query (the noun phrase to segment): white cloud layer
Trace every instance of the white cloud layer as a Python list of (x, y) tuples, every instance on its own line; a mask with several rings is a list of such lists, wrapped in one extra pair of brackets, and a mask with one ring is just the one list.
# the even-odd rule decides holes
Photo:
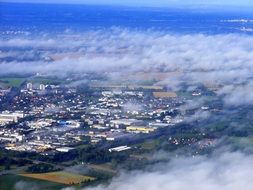
[[(2, 62), (0, 65), (0, 75), (7, 74), (20, 73), (24, 74), (41, 72), (51, 75), (68, 76), (69, 73), (76, 73), (95, 72), (106, 73), (111, 77), (117, 80), (124, 74), (140, 72), (151, 72), (156, 71), (177, 72), (177, 75), (166, 79), (162, 79), (156, 84), (162, 84), (172, 88), (178, 87), (181, 82), (187, 82), (193, 84), (197, 83), (220, 84), (225, 86), (218, 94), (225, 95), (228, 99), (225, 103), (238, 105), (252, 102), (253, 96), (250, 90), (252, 85), (247, 83), (252, 81), (253, 67), (253, 36), (235, 34), (213, 35), (196, 34), (186, 35), (172, 34), (148, 31), (144, 32), (115, 28), (108, 31), (101, 30), (97, 30), (74, 34), (68, 32), (54, 37), (45, 34), (40, 38), (36, 39), (29, 37), (16, 39), (0, 40), (0, 48), (13, 50), (17, 56), (29, 55), (31, 57), (32, 51), (37, 52), (46, 52), (43, 56), (52, 56), (52, 54), (57, 54), (65, 58), (48, 63), (42, 61), (30, 62), (25, 61), (23, 62)], [(11, 55), (11, 52), (5, 53), (3, 52), (0, 56), (2, 58), (7, 55)], [(17, 52), (19, 48), (24, 48), (19, 55)], [(244, 101), (234, 102), (244, 97)], [(28, 49), (26, 54), (22, 51)]]
[[(100, 31), (89, 32), (73, 36), (60, 36), (54, 39), (50, 38), (46, 38), (38, 40), (34, 39), (13, 39), (0, 41), (1, 48), (32, 48), (36, 49), (51, 48), (66, 50), (72, 49), (76, 53), (80, 53), (79, 58), (76, 60), (55, 62), (48, 65), (23, 63), (29, 65), (26, 69), (31, 71), (43, 69), (38, 66), (45, 66), (45, 70), (49, 72), (53, 69), (66, 72), (76, 67), (82, 71), (91, 70), (97, 71), (101, 67), (108, 70), (112, 67), (127, 67), (136, 70), (152, 69), (157, 68), (168, 70), (173, 70), (185, 72), (194, 75), (190, 77), (198, 76), (200, 74), (208, 77), (207, 80), (216, 80), (222, 78), (226, 81), (230, 79), (236, 79), (236, 77), (244, 78), (249, 77), (253, 69), (252, 63), (253, 57), (253, 37), (249, 36), (235, 35), (230, 34), (226, 35), (204, 35), (200, 34), (186, 35), (175, 35), (150, 32), (136, 32), (125, 30), (121, 30), (113, 33)], [(10, 68), (8, 72), (16, 72), (14, 68)], [(7, 65), (2, 63), (0, 66), (2, 68)]]

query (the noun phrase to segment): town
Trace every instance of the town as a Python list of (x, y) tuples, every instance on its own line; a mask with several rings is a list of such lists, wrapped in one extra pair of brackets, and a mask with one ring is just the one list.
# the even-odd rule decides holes
[[(201, 125), (202, 120), (201, 115), (216, 114), (222, 109), (219, 104), (215, 103), (215, 89), (200, 85), (191, 91), (169, 91), (166, 86), (146, 85), (120, 85), (87, 83), (75, 86), (66, 84), (47, 83), (40, 79), (33, 80), (25, 79), (16, 87), (7, 87), (0, 89), (0, 147), (3, 160), (0, 160), (2, 167), (0, 174), (17, 174), (25, 172), (37, 173), (59, 171), (81, 164), (83, 168), (89, 168), (88, 176), (99, 181), (107, 180), (116, 174), (119, 168), (132, 169), (141, 168), (154, 161), (151, 155), (160, 150), (175, 152), (175, 157), (178, 153), (177, 150), (182, 150), (185, 146), (192, 156), (204, 153), (214, 146), (217, 138), (195, 126)], [(188, 106), (189, 102), (202, 102), (196, 106)], [(203, 97), (209, 101), (202, 101)], [(86, 180), (85, 185), (89, 185)]]
[[(88, 143), (94, 144), (113, 141), (118, 142), (124, 142), (128, 144), (118, 143), (124, 146), (139, 139), (144, 139), (163, 130), (168, 130), (174, 126), (184, 121), (186, 111), (177, 109), (184, 104), (186, 99), (178, 96), (175, 92), (169, 92), (163, 91), (163, 87), (157, 88), (145, 86), (126, 86), (123, 88), (114, 88), (111, 86), (87, 86), (85, 93), (76, 88), (56, 85), (35, 84), (28, 82), (21, 87), (13, 92), (12, 90), (1, 90), (1, 95), (0, 136), (1, 147), (7, 150), (20, 151), (35, 152), (46, 155), (61, 152), (68, 152), (83, 143), (84, 139), (88, 139)], [(201, 96), (202, 91), (192, 91), (192, 97), (196, 97)], [(208, 106), (202, 106), (200, 109), (208, 111)], [(126, 149), (112, 149), (113, 147), (108, 147), (112, 150), (121, 151)]]
[[(145, 94), (140, 88), (119, 90), (115, 89), (110, 90), (105, 88), (95, 89), (95, 93), (89, 91), (94, 94), (78, 93), (76, 89), (57, 86), (40, 84), (36, 87), (31, 83), (27, 83), (13, 98), (7, 107), (2, 106), (0, 117), (1, 130), (0, 134), (1, 146), (7, 150), (24, 151), (33, 151), (44, 154), (51, 153), (55, 151), (67, 151), (78, 145), (82, 142), (83, 137), (89, 137), (89, 143), (98, 143), (101, 141), (116, 141), (137, 139), (143, 135), (147, 135), (163, 128), (168, 128), (183, 121), (183, 115), (178, 114), (176, 118), (171, 116), (176, 113), (177, 107), (183, 103), (177, 96), (176, 93), (166, 92), (156, 92)], [(1, 104), (4, 105), (9, 92), (2, 90)]]

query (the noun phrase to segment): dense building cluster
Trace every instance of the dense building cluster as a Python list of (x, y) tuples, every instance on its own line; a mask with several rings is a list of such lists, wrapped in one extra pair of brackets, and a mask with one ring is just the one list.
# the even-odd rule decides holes
[[(0, 138), (1, 146), (8, 150), (35, 152), (45, 155), (52, 154), (59, 152), (67, 152), (85, 143), (94, 144), (108, 142), (121, 142), (126, 144), (120, 144), (125, 148), (121, 148), (115, 150), (126, 150), (128, 142), (137, 141), (160, 133), (164, 130), (168, 130), (172, 127), (183, 122), (188, 111), (180, 109), (186, 102), (186, 98), (180, 97), (174, 92), (170, 92), (162, 91), (164, 87), (144, 86), (127, 87), (99, 86), (87, 86), (84, 91), (76, 87), (69, 87), (66, 85), (47, 85), (41, 84), (35, 85), (29, 82), (17, 89), (1, 90), (1, 98), (2, 104), (0, 118), (1, 129), (0, 130)], [(191, 97), (201, 96), (201, 91), (193, 91)], [(209, 107), (201, 107), (202, 110), (208, 111)], [(109, 147), (111, 152), (116, 149)]]

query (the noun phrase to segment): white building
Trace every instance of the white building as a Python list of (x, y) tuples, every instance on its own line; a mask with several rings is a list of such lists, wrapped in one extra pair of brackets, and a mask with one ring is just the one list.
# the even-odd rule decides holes
[(14, 122), (14, 123), (18, 121), (19, 118), (23, 118), (24, 116), (23, 112), (11, 112), (13, 113), (7, 112), (2, 112), (0, 115), (0, 123), (10, 123)]
[(60, 152), (69, 152), (69, 151), (74, 149), (75, 148), (67, 147), (63, 147), (55, 149)]
[(117, 128), (121, 125), (128, 126), (133, 125), (140, 124), (144, 121), (133, 119), (119, 119), (117, 120), (111, 120), (110, 122), (111, 126)]
[(26, 85), (27, 89), (28, 90), (32, 90), (33, 88), (33, 84), (31, 83), (27, 83), (27, 87)]
[(120, 147), (111, 148), (110, 147), (109, 152), (119, 152), (131, 149), (131, 147), (125, 146), (118, 146)]
[(44, 91), (46, 87), (45, 86), (44, 84), (40, 84), (39, 89), (39, 90)]

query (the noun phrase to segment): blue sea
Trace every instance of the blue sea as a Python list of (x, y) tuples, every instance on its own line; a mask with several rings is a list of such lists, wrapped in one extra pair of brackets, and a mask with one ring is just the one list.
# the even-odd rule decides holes
[(95, 29), (99, 28), (105, 29), (115, 27), (128, 28), (138, 30), (150, 30), (167, 31), (173, 33), (201, 33), (210, 34), (233, 33), (245, 33), (249, 34), (253, 33), (253, 13), (247, 10), (232, 10), (226, 9), (225, 11), (221, 9), (217, 10), (204, 8), (203, 9), (193, 8), (185, 9), (187, 8), (141, 8), (114, 6), (102, 6), (80, 5), (33, 4), (32, 4), (0, 3), (0, 31), (2, 36), (9, 34), (21, 34), (27, 32), (31, 32), (35, 34), (39, 32), (60, 32), (66, 30), (71, 30), (75, 31)]

